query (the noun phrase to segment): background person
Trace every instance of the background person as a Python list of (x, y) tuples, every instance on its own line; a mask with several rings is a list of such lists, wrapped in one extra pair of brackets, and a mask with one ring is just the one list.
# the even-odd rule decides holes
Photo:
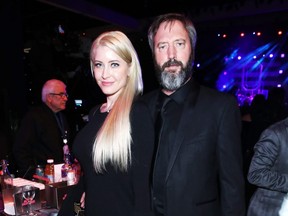
[[(148, 104), (156, 124), (156, 120), (159, 110), (165, 110), (161, 112), (164, 123), (159, 140), (153, 174), (153, 202), (156, 215), (173, 216), (177, 215), (186, 216), (245, 216), (245, 209), (244, 182), (242, 164), (241, 139), (240, 140), (241, 126), (240, 111), (235, 98), (231, 95), (219, 92), (197, 84), (192, 75), (192, 69), (194, 60), (196, 40), (196, 31), (190, 19), (180, 14), (171, 13), (158, 16), (151, 25), (148, 32), (148, 38), (154, 60), (155, 69), (160, 88), (147, 94), (143, 98)], [(161, 109), (161, 98), (167, 98), (169, 102)]]
[(64, 146), (63, 139), (68, 139), (68, 144), (70, 140), (70, 129), (64, 114), (62, 111), (66, 109), (66, 104), (68, 97), (66, 90), (66, 85), (61, 81), (56, 79), (52, 79), (47, 81), (42, 88), (42, 104), (36, 107), (32, 107), (26, 114), (22, 120), (16, 135), (13, 147), (13, 154), (18, 170), (18, 175), (23, 178), (24, 174), (28, 178), (35, 173), (36, 165), (45, 165), (48, 158), (53, 158), (55, 163), (63, 163), (63, 150), (68, 148)]
[(257, 188), (251, 199), (249, 204), (247, 216), (274, 216), (278, 215), (284, 197), (288, 192), (288, 162), (287, 158), (288, 150), (288, 118), (277, 122), (270, 126), (264, 130), (254, 148), (254, 154), (252, 158), (247, 177), (249, 182), (257, 187)]
[[(247, 176), (249, 168), (254, 152), (254, 146), (257, 142), (262, 132), (269, 126), (269, 122), (267, 116), (267, 102), (265, 96), (262, 94), (256, 94), (253, 99), (249, 108), (249, 112), (244, 115), (247, 117), (242, 118), (242, 133), (241, 138), (242, 142), (243, 162), (243, 166), (244, 176)], [(246, 177), (245, 179), (246, 197), (246, 205), (248, 206), (250, 199), (256, 188), (256, 186), (249, 183)]]

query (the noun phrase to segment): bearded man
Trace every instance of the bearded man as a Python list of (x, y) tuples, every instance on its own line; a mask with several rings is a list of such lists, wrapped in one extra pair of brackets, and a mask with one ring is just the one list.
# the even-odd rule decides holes
[(155, 122), (155, 128), (158, 135), (156, 142), (154, 167), (152, 175), (152, 186), (153, 208), (156, 216), (161, 216), (245, 216), (244, 179), (242, 165), (241, 141), (240, 137), (241, 129), (240, 111), (235, 97), (200, 85), (193, 79), (192, 72), (196, 41), (196, 31), (190, 19), (180, 14), (164, 14), (155, 18), (148, 31), (148, 40), (153, 55), (156, 73), (160, 88), (148, 93), (142, 97), (147, 103)]

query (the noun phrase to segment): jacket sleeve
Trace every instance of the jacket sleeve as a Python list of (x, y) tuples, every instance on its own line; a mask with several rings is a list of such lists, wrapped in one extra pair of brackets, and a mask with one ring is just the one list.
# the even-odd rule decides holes
[(241, 126), (240, 111), (238, 106), (235, 100), (227, 100), (227, 103), (223, 103), (224, 108), (222, 111), (221, 118), (218, 129), (219, 129), (218, 136), (218, 145), (219, 171), (220, 191), (221, 195), (222, 215), (228, 216), (232, 215), (245, 216), (245, 184), (243, 172), (243, 163), (241, 147)]
[[(287, 133), (285, 129), (279, 133), (279, 127), (273, 127), (265, 130), (261, 135), (259, 141), (255, 145), (254, 149), (254, 153), (249, 169), (248, 175), (247, 177), (249, 182), (259, 187), (281, 192), (288, 192), (288, 172), (284, 171), (287, 166), (286, 161), (287, 154), (284, 156), (285, 160), (281, 160), (281, 154), (288, 150), (283, 146), (281, 146), (281, 142), (286, 142), (287, 138), (283, 137), (283, 133), (285, 137)], [(287, 146), (287, 143), (283, 144)]]
[(148, 108), (142, 103), (136, 107), (134, 104), (134, 109), (132, 113), (132, 119), (131, 117), (132, 127), (132, 137), (133, 141), (132, 146), (132, 170), (133, 180), (134, 202), (135, 202), (133, 214), (135, 216), (146, 216), (153, 215), (151, 211), (150, 179), (152, 159), (154, 147), (154, 128), (152, 120)]
[(33, 120), (33, 116), (31, 112), (25, 116), (21, 122), (21, 124), (19, 129), (16, 135), (13, 147), (13, 153), (15, 161), (16, 161), (17, 167), (19, 170), (19, 175), (22, 177), (21, 175), (30, 167), (28, 166), (34, 165), (33, 157), (32, 152), (32, 146), (33, 140), (35, 140), (37, 135), (35, 133), (35, 128), (34, 130), (35, 125)]

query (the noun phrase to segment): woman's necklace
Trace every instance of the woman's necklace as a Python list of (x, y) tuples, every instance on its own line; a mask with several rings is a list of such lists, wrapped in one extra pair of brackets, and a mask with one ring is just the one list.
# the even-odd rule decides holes
[(107, 103), (104, 103), (101, 107), (101, 112), (105, 112), (109, 113), (111, 111), (113, 104), (112, 104), (108, 107), (107, 108)]
[[(106, 112), (109, 113), (111, 110), (113, 106), (113, 104), (110, 105), (110, 106), (106, 108)], [(106, 105), (107, 107), (107, 104)]]

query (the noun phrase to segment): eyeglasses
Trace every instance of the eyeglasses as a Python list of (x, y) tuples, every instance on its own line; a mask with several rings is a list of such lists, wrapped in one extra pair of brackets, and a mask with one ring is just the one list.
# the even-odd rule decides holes
[(67, 93), (50, 93), (48, 94), (53, 95), (60, 96), (62, 98), (66, 98), (64, 97), (68, 98), (69, 97)]

